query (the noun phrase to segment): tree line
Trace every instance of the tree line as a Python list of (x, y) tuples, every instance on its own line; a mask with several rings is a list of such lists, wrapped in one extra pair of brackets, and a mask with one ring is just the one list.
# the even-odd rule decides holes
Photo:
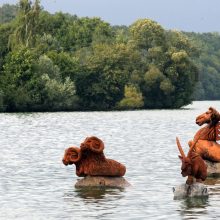
[(220, 67), (217, 61), (220, 52), (215, 50), (220, 46), (219, 35), (215, 33), (203, 34), (187, 33), (171, 30), (166, 30), (158, 23), (149, 19), (139, 19), (129, 26), (112, 26), (99, 18), (90, 18), (86, 17), (80, 18), (75, 15), (59, 12), (51, 14), (42, 8), (39, 0), (32, 2), (28, 0), (20, 0), (17, 5), (4, 4), (0, 9), (1, 16), (0, 21), (0, 111), (14, 112), (19, 111), (65, 111), (88, 110), (114, 110), (160, 108), (179, 108), (190, 103), (193, 99), (220, 98), (220, 90), (214, 87), (218, 84)]

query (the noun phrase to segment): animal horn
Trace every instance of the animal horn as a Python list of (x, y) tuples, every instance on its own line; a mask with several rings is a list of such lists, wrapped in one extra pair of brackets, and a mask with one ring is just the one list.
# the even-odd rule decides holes
[(176, 138), (176, 142), (180, 153), (183, 158), (185, 158), (186, 157), (183, 150), (179, 140), (177, 136)]
[(82, 155), (80, 148), (76, 147), (70, 147), (72, 148), (71, 157), (71, 162), (76, 163), (77, 162), (81, 159)]

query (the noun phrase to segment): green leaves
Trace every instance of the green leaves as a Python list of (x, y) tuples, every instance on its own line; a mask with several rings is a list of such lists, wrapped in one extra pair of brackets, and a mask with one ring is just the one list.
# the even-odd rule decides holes
[[(121, 26), (112, 26), (98, 18), (81, 18), (60, 12), (53, 14), (42, 10), (39, 1), (19, 0), (19, 12), (14, 20), (9, 23), (0, 26), (0, 92), (0, 110), (6, 107), (6, 111), (43, 111), (48, 110), (52, 111), (65, 110), (104, 110), (150, 108), (167, 108), (180, 107), (191, 102), (193, 90), (197, 79), (198, 71), (194, 63), (194, 59), (198, 54), (198, 46), (183, 33), (175, 31), (167, 31), (158, 23), (149, 19), (139, 19), (129, 27)], [(217, 77), (220, 68), (217, 57), (203, 57), (203, 61), (208, 64), (212, 63), (213, 68), (206, 68), (212, 75), (209, 81), (214, 81)], [(213, 88), (209, 85), (206, 89), (213, 92)], [(204, 91), (205, 86), (201, 84), (204, 88), (199, 91)]]
[(128, 81), (129, 77), (129, 73), (128, 69), (130, 61), (130, 52), (124, 44), (108, 45), (110, 44), (96, 44), (92, 48), (91, 52), (87, 54), (84, 58), (83, 64), (81, 72), (76, 73), (75, 81), (77, 90), (77, 93), (81, 99), (83, 108), (104, 110), (109, 109), (113, 109), (118, 101), (123, 97), (124, 87)]
[(144, 106), (144, 102), (142, 94), (134, 85), (126, 85), (124, 91), (124, 98), (117, 104), (117, 108), (120, 109), (138, 109), (143, 107)]
[(38, 30), (38, 26), (39, 16), (41, 9), (39, 4), (40, 2), (39, 0), (35, 0), (35, 4), (32, 4), (32, 2), (28, 0), (20, 0), (18, 5), (19, 5), (18, 15), (16, 19), (16, 26), (14, 32), (11, 36), (10, 41), (10, 45), (12, 48), (17, 47), (21, 44), (22, 46), (29, 47), (34, 47), (36, 42), (36, 37)]
[(163, 44), (163, 42), (165, 35), (164, 29), (157, 23), (149, 19), (139, 19), (141, 20), (137, 20), (135, 23), (131, 25), (130, 30), (134, 44), (141, 48), (148, 49), (152, 47), (158, 46)]

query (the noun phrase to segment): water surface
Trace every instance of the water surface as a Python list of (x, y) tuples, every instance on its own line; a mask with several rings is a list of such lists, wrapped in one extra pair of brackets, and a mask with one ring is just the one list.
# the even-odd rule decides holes
[[(215, 219), (220, 217), (220, 179), (211, 179), (207, 181), (211, 194), (208, 199), (197, 199), (173, 200), (172, 187), (183, 183), (185, 179), (180, 174), (180, 161), (177, 157), (178, 153), (174, 138), (178, 136), (186, 152), (187, 150), (187, 143), (199, 128), (195, 123), (195, 117), (206, 110), (210, 105), (220, 110), (220, 102), (212, 102), (204, 101), (194, 103), (180, 110), (154, 110), (111, 112), (75, 112), (16, 114), (0, 114), (0, 219), (87, 219)], [(123, 190), (117, 189), (95, 190), (76, 190), (74, 185), (78, 178), (75, 174), (75, 166), (65, 167), (61, 161), (65, 148), (72, 146), (79, 146), (85, 137), (94, 135), (104, 140), (106, 157), (117, 160), (125, 164), (127, 168), (125, 177), (133, 186)]]

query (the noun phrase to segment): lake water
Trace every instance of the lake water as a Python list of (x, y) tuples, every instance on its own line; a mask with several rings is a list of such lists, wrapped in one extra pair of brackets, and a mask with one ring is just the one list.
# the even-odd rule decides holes
[[(199, 128), (195, 123), (195, 117), (199, 114), (205, 112), (210, 105), (220, 110), (220, 101), (204, 101), (202, 102), (195, 102), (181, 110), (154, 110), (111, 112), (72, 112), (17, 114), (0, 114), (0, 219), (6, 220), (11, 219), (92, 219), (215, 219), (220, 218), (220, 179), (210, 179), (206, 182), (211, 193), (209, 198), (197, 199), (173, 200), (172, 187), (184, 183), (186, 179), (180, 175), (180, 162), (178, 158), (178, 153), (174, 137), (178, 136), (186, 152), (188, 142)], [(105, 142), (105, 157), (114, 159), (125, 164), (127, 168), (125, 178), (133, 186), (123, 190), (117, 189), (95, 190), (76, 190), (74, 185), (78, 178), (75, 174), (75, 166), (64, 166), (61, 161), (64, 153), (64, 149), (72, 145), (78, 146), (88, 136), (98, 136)]]

